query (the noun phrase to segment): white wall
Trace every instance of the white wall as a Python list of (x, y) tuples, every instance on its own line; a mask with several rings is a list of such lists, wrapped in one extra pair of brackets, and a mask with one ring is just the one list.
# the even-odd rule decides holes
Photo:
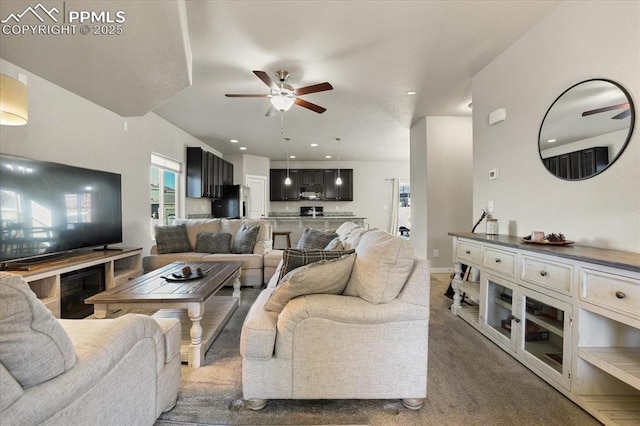
[[(412, 126), (411, 133), (411, 153), (412, 217), (411, 240), (417, 254), (430, 259), (432, 268), (441, 270), (452, 266), (452, 241), (448, 233), (454, 231), (470, 231), (473, 223), (472, 204), (473, 173), (472, 142), (472, 117), (426, 117)], [(434, 257), (437, 249), (439, 257)]]
[[(270, 202), (270, 211), (274, 212), (293, 211), (299, 211), (300, 205), (308, 206), (319, 205), (323, 206), (325, 211), (340, 212), (351, 212), (360, 217), (366, 217), (369, 227), (382, 229), (388, 231), (391, 211), (391, 196), (392, 182), (386, 179), (398, 178), (405, 181), (409, 181), (409, 162), (399, 161), (380, 162), (376, 161), (341, 161), (341, 169), (353, 169), (353, 183), (354, 201), (350, 202), (346, 201), (337, 202), (323, 201)], [(290, 169), (337, 168), (337, 163), (324, 161), (290, 161)], [(286, 168), (286, 161), (271, 161), (271, 168)]]
[[(150, 159), (152, 151), (185, 164), (186, 146), (200, 146), (220, 156), (215, 150), (152, 113), (142, 117), (124, 118), (91, 102), (34, 75), (4, 60), (0, 60), (0, 72), (15, 77), (19, 72), (28, 76), (29, 122), (26, 126), (0, 126), (0, 152), (9, 154), (113, 172), (122, 174), (123, 245), (142, 247), (147, 254), (152, 244), (150, 232)], [(200, 207), (210, 208), (210, 202), (190, 198), (186, 203), (187, 213), (200, 212)], [(123, 130), (125, 121), (129, 130)]]
[[(640, 88), (640, 2), (562, 2), (541, 22), (473, 78), (474, 189), (474, 212), (485, 208), (489, 199), (494, 201), (495, 215), (499, 220), (501, 233), (523, 236), (534, 230), (564, 233), (567, 238), (584, 245), (638, 252), (640, 248), (640, 138), (637, 125), (629, 145), (613, 166), (595, 177), (582, 181), (569, 182), (556, 178), (546, 171), (540, 160), (537, 140), (540, 124), (549, 106), (567, 88), (585, 79), (604, 78), (616, 81), (626, 88), (631, 95), (638, 112)], [(507, 108), (507, 120), (492, 126), (488, 125), (488, 113), (500, 107)], [(486, 176), (491, 169), (499, 169), (499, 178), (490, 182)]]

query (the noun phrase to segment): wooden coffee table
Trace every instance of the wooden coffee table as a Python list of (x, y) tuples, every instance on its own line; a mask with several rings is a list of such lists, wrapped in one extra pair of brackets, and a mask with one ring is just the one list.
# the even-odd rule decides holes
[[(192, 367), (200, 367), (204, 360), (205, 353), (240, 303), (240, 270), (242, 261), (219, 261), (217, 262), (175, 262), (134, 279), (126, 283), (85, 299), (85, 303), (94, 305), (94, 314), (96, 318), (106, 318), (110, 310), (125, 309), (136, 309), (159, 310), (153, 317), (179, 317), (182, 323), (183, 341), (181, 352), (181, 360)], [(233, 282), (234, 291), (232, 296), (213, 296), (217, 291), (229, 282)], [(189, 279), (175, 278), (172, 273), (179, 273), (184, 266), (189, 266), (194, 274)], [(203, 272), (202, 276), (196, 275), (197, 267)], [(190, 329), (186, 327), (187, 319), (192, 323)]]

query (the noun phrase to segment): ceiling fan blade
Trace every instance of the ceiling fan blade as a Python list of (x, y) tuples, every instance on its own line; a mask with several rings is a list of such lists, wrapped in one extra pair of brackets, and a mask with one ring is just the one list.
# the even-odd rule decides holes
[(278, 87), (272, 80), (265, 71), (254, 70), (253, 73), (265, 83), (268, 87), (278, 89)]
[(262, 94), (225, 94), (226, 97), (242, 97), (247, 98), (245, 97), (261, 98), (265, 98), (269, 96), (270, 95)]
[(631, 110), (629, 109), (626, 110), (612, 117), (612, 119), (622, 119), (626, 118), (631, 115)]
[(265, 115), (265, 116), (269, 117), (277, 115), (279, 112), (278, 110), (271, 105), (270, 106)]
[(294, 92), (297, 96), (324, 91), (331, 90), (333, 89), (332, 85), (327, 82), (323, 82), (325, 83), (321, 83), (297, 89)]
[(629, 103), (623, 103), (621, 104), (613, 105), (596, 109), (583, 112), (582, 115), (583, 117), (595, 114), (614, 110), (624, 108), (629, 108)]
[(320, 106), (307, 101), (299, 98), (296, 98), (294, 101), (295, 104), (313, 111), (317, 113), (321, 114), (326, 111), (326, 108)]

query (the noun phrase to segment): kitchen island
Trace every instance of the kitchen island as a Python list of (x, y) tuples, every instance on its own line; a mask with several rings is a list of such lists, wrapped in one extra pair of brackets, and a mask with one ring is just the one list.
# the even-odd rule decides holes
[[(368, 229), (367, 218), (350, 214), (340, 213), (342, 214), (329, 214), (327, 213), (323, 216), (301, 216), (297, 214), (287, 213), (271, 212), (265, 220), (271, 222), (274, 231), (291, 231), (291, 245), (295, 248), (300, 237), (305, 228), (324, 229), (335, 229), (345, 222), (353, 222)], [(281, 242), (277, 247), (280, 248)]]

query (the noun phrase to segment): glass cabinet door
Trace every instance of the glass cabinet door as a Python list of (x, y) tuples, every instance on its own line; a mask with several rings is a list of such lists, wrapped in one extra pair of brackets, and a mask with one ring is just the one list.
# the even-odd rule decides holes
[(517, 295), (511, 283), (505, 280), (485, 274), (481, 274), (481, 291), (483, 294), (485, 302), (481, 307), (481, 317), (482, 327), (495, 342), (509, 350), (516, 351), (515, 336), (517, 323), (514, 314), (516, 311), (517, 299)]
[(569, 390), (569, 378), (571, 356), (570, 352), (571, 338), (571, 312), (570, 305), (549, 297), (526, 289), (522, 289), (524, 300), (524, 311), (522, 315), (522, 335), (519, 339), (518, 350), (525, 359), (534, 364), (547, 375), (562, 384)]

